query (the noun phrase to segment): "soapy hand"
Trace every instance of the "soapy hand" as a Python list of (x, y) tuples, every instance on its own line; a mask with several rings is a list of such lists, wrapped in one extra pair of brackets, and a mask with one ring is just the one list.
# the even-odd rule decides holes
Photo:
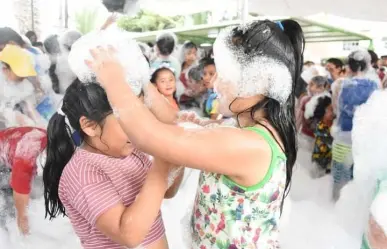
[(88, 67), (94, 72), (97, 77), (98, 82), (105, 87), (106, 85), (121, 81), (121, 82), (125, 82), (125, 74), (124, 69), (116, 57), (116, 51), (111, 45), (106, 48), (99, 47), (89, 50), (94, 60), (86, 60), (85, 62)]
[(189, 122), (194, 123), (198, 125), (201, 125), (201, 120), (199, 116), (194, 112), (190, 112), (186, 111), (184, 112), (180, 112), (178, 116), (177, 122), (180, 123), (185, 122)]

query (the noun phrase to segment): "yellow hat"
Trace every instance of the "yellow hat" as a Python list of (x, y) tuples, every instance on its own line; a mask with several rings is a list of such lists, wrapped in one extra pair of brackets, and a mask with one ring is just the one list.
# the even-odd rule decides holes
[(22, 78), (34, 76), (38, 75), (37, 74), (34, 68), (32, 56), (31, 58), (30, 54), (19, 46), (9, 44), (5, 46), (5, 47), (0, 54), (0, 61), (5, 63), (8, 64), (15, 75)]

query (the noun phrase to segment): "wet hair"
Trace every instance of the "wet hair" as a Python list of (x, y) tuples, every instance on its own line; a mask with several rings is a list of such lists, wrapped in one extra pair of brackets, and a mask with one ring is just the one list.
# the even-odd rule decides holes
[(188, 72), (188, 78), (195, 80), (197, 82), (201, 80), (202, 78), (202, 70), (200, 66), (195, 66), (197, 67), (192, 67)]
[[(157, 80), (158, 74), (163, 71), (168, 71), (172, 73), (174, 78), (175, 78), (175, 82), (176, 80), (175, 75), (173, 71), (173, 70), (169, 69), (171, 68), (165, 67), (161, 67), (159, 68), (153, 72), (151, 77), (150, 82), (156, 86), (156, 82)], [(177, 104), (178, 104), (178, 100), (176, 94), (176, 89), (174, 93), (173, 92), (173, 97)]]
[(330, 63), (334, 65), (336, 68), (340, 68), (342, 71), (344, 67), (344, 64), (342, 60), (335, 58), (331, 58), (327, 60), (326, 63)]
[[(43, 171), (44, 194), (45, 204), (45, 216), (52, 219), (61, 214), (66, 215), (64, 207), (59, 197), (58, 191), (60, 178), (65, 167), (73, 155), (76, 149), (76, 144), (71, 135), (71, 129), (74, 129), (80, 136), (82, 142), (87, 135), (81, 129), (79, 121), (81, 117), (85, 117), (89, 120), (97, 123), (103, 125), (105, 118), (113, 112), (108, 100), (105, 90), (98, 83), (81, 83), (77, 78), (66, 90), (63, 100), (62, 110), (66, 117), (56, 113), (50, 119), (47, 130), (47, 159)], [(65, 122), (68, 118), (69, 125)]]
[(26, 45), (26, 44), (22, 37), (14, 30), (8, 27), (2, 27), (4, 28), (0, 28), (0, 44), (4, 45), (9, 43), (12, 41), (16, 43), (18, 45), (22, 47)]
[(366, 61), (362, 60), (356, 60), (353, 58), (348, 58), (348, 65), (352, 72), (361, 72), (367, 69), (367, 65)]
[[(295, 106), (295, 93), (296, 83), (300, 77), (301, 72), (303, 65), (303, 53), (305, 45), (305, 40), (301, 26), (294, 20), (283, 20), (280, 25), (268, 20), (263, 21), (256, 21), (252, 23), (245, 29), (233, 28), (231, 39), (231, 46), (239, 47), (242, 52), (251, 58), (262, 55), (274, 59), (288, 68), (292, 78), (292, 91), (286, 102), (282, 104), (273, 98), (265, 97), (253, 106), (243, 112), (238, 114), (237, 117), (244, 112), (249, 112), (252, 119), (254, 120), (254, 114), (258, 111), (263, 110), (265, 114), (265, 118), (276, 131), (280, 138), (284, 147), (284, 152), (287, 158), (286, 163), (286, 181), (284, 194), (282, 198), (281, 211), (286, 196), (290, 188), (293, 169), (296, 161), (297, 151), (297, 137), (295, 125), (295, 116), (294, 112)], [(261, 125), (271, 132), (267, 127), (258, 120), (254, 121)], [(229, 107), (231, 111), (232, 102)], [(275, 139), (274, 133), (273, 138)]]
[(371, 58), (371, 62), (372, 66), (376, 69), (378, 68), (377, 64), (379, 59), (378, 55), (373, 51), (372, 50), (368, 50), (369, 55), (370, 53)]
[(159, 51), (161, 55), (165, 56), (169, 56), (173, 51), (175, 47), (175, 41), (174, 37), (170, 34), (166, 33), (168, 34), (164, 34), (157, 39), (156, 44)]
[(327, 107), (332, 104), (332, 100), (331, 97), (327, 96), (322, 96), (317, 100), (317, 104), (314, 111), (313, 115), (313, 119), (316, 121), (319, 121), (325, 116), (326, 110)]
[(327, 77), (321, 76), (316, 76), (312, 78), (311, 81), (312, 82), (318, 86), (319, 87), (321, 87), (326, 88), (329, 84)]

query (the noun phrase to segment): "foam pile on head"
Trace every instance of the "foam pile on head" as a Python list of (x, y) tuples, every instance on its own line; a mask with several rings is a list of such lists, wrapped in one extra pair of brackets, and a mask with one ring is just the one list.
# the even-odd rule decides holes
[[(225, 81), (234, 84), (238, 90), (237, 97), (248, 97), (260, 94), (276, 100), (281, 103), (285, 103), (292, 91), (292, 74), (284, 63), (265, 55), (266, 51), (260, 50), (254, 47), (254, 36), (265, 36), (269, 40), (273, 31), (268, 25), (257, 25), (253, 23), (245, 27), (240, 25), (236, 28), (227, 28), (221, 31), (214, 44), (214, 56), (218, 77)], [(246, 41), (247, 45), (242, 46), (237, 33), (242, 33), (244, 36), (246, 31), (250, 29), (250, 25), (263, 26), (252, 29), (251, 34), (247, 34), (251, 41)]]
[(129, 34), (121, 30), (111, 29), (107, 30), (97, 31), (89, 33), (83, 36), (73, 44), (71, 51), (68, 58), (69, 63), (72, 70), (77, 76), (81, 82), (87, 83), (96, 80), (95, 74), (91, 71), (85, 63), (85, 60), (92, 60), (92, 57), (90, 53), (90, 49), (93, 49), (99, 46), (106, 48), (110, 45), (117, 51), (116, 56), (125, 69), (127, 83), (131, 86), (134, 93), (140, 95), (143, 85), (149, 82), (149, 66), (138, 44), (127, 35)]
[(308, 84), (311, 82), (314, 77), (319, 76), (328, 77), (328, 73), (324, 67), (317, 65), (313, 65), (302, 72), (301, 76), (304, 81)]

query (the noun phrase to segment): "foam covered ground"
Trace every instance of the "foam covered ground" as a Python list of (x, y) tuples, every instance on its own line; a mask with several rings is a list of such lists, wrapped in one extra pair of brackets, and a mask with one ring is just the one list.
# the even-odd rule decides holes
[[(331, 179), (330, 175), (316, 179), (310, 177), (310, 152), (303, 147), (307, 142), (301, 140), (301, 147), (299, 151), (297, 168), (294, 173), (291, 191), (284, 207), (281, 223), (281, 232), (280, 239), (283, 249), (349, 249), (360, 248), (360, 242), (364, 217), (364, 207), (357, 201), (358, 196), (353, 194), (358, 192), (356, 184), (350, 184), (343, 189), (342, 198), (335, 206), (331, 201)], [(72, 230), (70, 222), (65, 218), (59, 218), (52, 221), (44, 220), (44, 202), (42, 198), (31, 202), (30, 213), (31, 235), (25, 239), (18, 234), (15, 220), (8, 224), (8, 233), (4, 229), (0, 230), (0, 236), (1, 248), (14, 249), (49, 249), (53, 248), (60, 249), (74, 249), (81, 248), (77, 238)], [(162, 207), (163, 217), (167, 231), (167, 235), (171, 249), (182, 249), (187, 248), (188, 237), (188, 223), (189, 215), (196, 192), (199, 171), (187, 169), (182, 183), (181, 190), (174, 199), (165, 201)]]

